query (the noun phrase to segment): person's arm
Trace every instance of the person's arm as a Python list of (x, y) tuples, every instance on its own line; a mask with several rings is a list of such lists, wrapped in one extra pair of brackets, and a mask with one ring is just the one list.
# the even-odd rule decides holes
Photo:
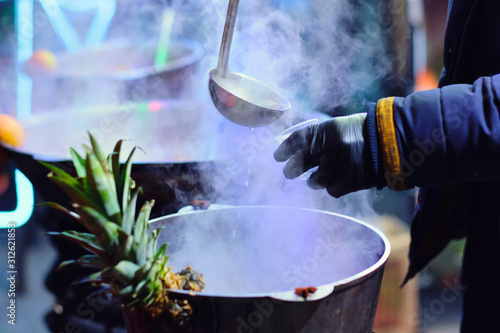
[(376, 129), (378, 145), (370, 144), (372, 154), (382, 160), (383, 168), (381, 168), (389, 187), (394, 190), (402, 190), (416, 186), (420, 187), (500, 179), (500, 75), (480, 78), (471, 85), (458, 84), (436, 89), (414, 93), (405, 98), (384, 98), (379, 101), (376, 108), (367, 116), (367, 127), (371, 133), (372, 139)]
[(318, 170), (311, 175), (308, 181), (310, 187), (319, 189), (324, 188), (333, 196), (339, 197), (348, 193), (372, 187), (382, 188), (387, 185), (393, 190), (404, 190), (415, 186), (424, 187), (500, 179), (500, 75), (478, 79), (473, 85), (458, 84), (432, 90), (417, 92), (405, 97), (390, 97), (379, 100), (376, 106), (372, 103), (365, 103), (365, 112), (343, 117), (335, 117), (328, 121), (295, 132), (281, 144), (274, 154), (276, 161), (288, 161), (283, 172), (287, 178), (295, 178), (307, 170), (318, 165)]

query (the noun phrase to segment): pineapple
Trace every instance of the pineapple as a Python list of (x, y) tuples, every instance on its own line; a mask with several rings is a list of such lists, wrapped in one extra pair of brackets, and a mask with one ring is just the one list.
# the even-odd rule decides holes
[(154, 201), (145, 202), (139, 212), (136, 212), (137, 200), (142, 188), (137, 188), (131, 178), (132, 158), (136, 148), (133, 149), (124, 164), (120, 164), (120, 153), (123, 140), (118, 141), (112, 153), (106, 156), (93, 136), (89, 133), (91, 146), (84, 145), (85, 159), (71, 147), (70, 150), (77, 177), (73, 176), (53, 165), (41, 162), (50, 172), (48, 176), (69, 196), (72, 202), (72, 209), (67, 209), (59, 203), (47, 203), (83, 224), (89, 232), (64, 231), (47, 233), (68, 239), (87, 249), (90, 253), (79, 258), (61, 263), (60, 267), (73, 264), (94, 268), (98, 271), (78, 282), (90, 282), (94, 286), (104, 288), (138, 321), (145, 332), (168, 332), (189, 329), (189, 319), (192, 313), (192, 309), (188, 302), (175, 299), (169, 294), (168, 289), (180, 289), (192, 291), (201, 291), (205, 285), (204, 278), (189, 267), (178, 273), (172, 271), (171, 267), (167, 265), (166, 244), (156, 247), (160, 230), (149, 231), (148, 221)]

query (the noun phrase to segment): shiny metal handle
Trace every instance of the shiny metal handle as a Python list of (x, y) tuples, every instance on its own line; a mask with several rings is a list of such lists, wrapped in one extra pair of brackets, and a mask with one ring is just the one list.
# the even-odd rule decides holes
[(231, 45), (237, 14), (239, 4), (239, 0), (229, 0), (228, 8), (226, 16), (226, 20), (223, 33), (219, 55), (217, 70), (220, 76), (224, 76), (227, 71), (228, 67), (228, 63)]

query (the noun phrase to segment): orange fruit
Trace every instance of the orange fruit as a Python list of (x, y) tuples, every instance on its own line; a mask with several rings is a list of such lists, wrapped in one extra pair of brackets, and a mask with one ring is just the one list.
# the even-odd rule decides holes
[(24, 141), (24, 131), (22, 126), (17, 119), (13, 117), (6, 114), (0, 114), (0, 145), (2, 142), (14, 147), (21, 146)]

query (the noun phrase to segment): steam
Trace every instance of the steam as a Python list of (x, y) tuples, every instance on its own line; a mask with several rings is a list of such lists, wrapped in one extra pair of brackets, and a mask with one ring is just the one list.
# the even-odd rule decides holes
[[(301, 105), (310, 110), (317, 108), (327, 110), (344, 103), (365, 92), (372, 93), (379, 88), (380, 79), (392, 70), (393, 59), (388, 59), (386, 47), (387, 23), (381, 17), (385, 9), (374, 4), (346, 1), (348, 0), (299, 2), (300, 5), (286, 7), (272, 6), (268, 1), (241, 2), (231, 53), (229, 66), (232, 70), (241, 72), (269, 84), (289, 98), (294, 106)], [(214, 55), (210, 65), (214, 68), (223, 27), (227, 2), (223, 1), (207, 7), (204, 12), (211, 27), (207, 33), (209, 49)], [(198, 3), (205, 5), (203, 0)]]
[[(321, 1), (285, 6), (283, 2), (259, 0), (250, 2), (241, 2), (229, 62), (229, 68), (264, 82), (285, 95), (292, 103), (292, 109), (275, 124), (250, 131), (221, 119), (217, 135), (217, 150), (226, 152), (230, 159), (224, 159), (219, 171), (214, 180), (214, 192), (218, 194), (215, 202), (241, 205), (250, 204), (267, 204), (301, 206), (338, 211), (358, 217), (374, 216), (370, 203), (375, 195), (368, 191), (355, 193), (339, 200), (330, 197), (323, 191), (311, 191), (302, 180), (285, 180), (282, 175), (283, 164), (275, 163), (271, 155), (278, 145), (274, 137), (280, 131), (296, 122), (315, 117), (315, 110), (328, 110), (378, 88), (378, 81), (391, 70), (392, 60), (386, 57), (384, 22), (379, 16), (381, 9), (376, 6), (343, 0), (325, 2)], [(205, 46), (206, 56), (200, 66), (200, 78), (196, 87), (197, 98), (208, 99), (206, 85), (206, 73), (216, 66), (228, 1), (199, 1), (185, 8), (199, 12), (201, 20), (200, 39)]]
[[(172, 153), (163, 154), (164, 150), (174, 150), (175, 162), (183, 162), (183, 157), (192, 156), (191, 160), (214, 160), (221, 162), (212, 179), (213, 197), (216, 202), (235, 204), (268, 204), (302, 206), (339, 211), (345, 213), (365, 216), (371, 214), (371, 192), (360, 192), (339, 200), (332, 199), (323, 191), (311, 191), (302, 180), (286, 181), (281, 174), (283, 165), (273, 161), (272, 154), (277, 145), (274, 136), (282, 130), (299, 121), (318, 117), (315, 112), (329, 110), (379, 88), (380, 80), (391, 71), (393, 59), (388, 58), (385, 48), (387, 22), (382, 19), (383, 5), (346, 0), (322, 1), (279, 1), (261, 0), (241, 2), (230, 57), (229, 68), (255, 78), (278, 90), (292, 102), (292, 108), (277, 123), (257, 129), (252, 133), (245, 128), (231, 124), (220, 116), (213, 106), (207, 90), (208, 71), (216, 66), (228, 0), (200, 0), (196, 1), (151, 2), (121, 1), (117, 4), (116, 13), (109, 25), (105, 40), (106, 45), (127, 44), (135, 51), (111, 54), (111, 60), (103, 52), (100, 73), (106, 74), (106, 69), (114, 66), (119, 56), (131, 53), (144, 54), (147, 47), (157, 44), (165, 6), (173, 6), (176, 12), (171, 34), (171, 47), (175, 49), (175, 41), (191, 40), (203, 47), (204, 54), (187, 73), (169, 80), (153, 75), (131, 85), (129, 80), (106, 80), (101, 77), (61, 84), (47, 76), (34, 84), (34, 91), (41, 89), (41, 98), (34, 97), (33, 107), (44, 111), (62, 108), (62, 112), (70, 113), (84, 105), (119, 107), (125, 106), (129, 111), (120, 113), (118, 120), (105, 112), (100, 113), (105, 122), (115, 126), (103, 125), (102, 119), (87, 123), (81, 122), (75, 127), (58, 123), (51, 125), (69, 130), (52, 130), (57, 138), (50, 138), (49, 142), (58, 142), (62, 149), (79, 144), (63, 138), (77, 131), (79, 141), (85, 131), (96, 133), (104, 141), (125, 138), (138, 145), (148, 154), (144, 157), (138, 156), (140, 162), (171, 162)], [(57, 54), (65, 53), (64, 46), (54, 33), (47, 13), (35, 5), (34, 24), (34, 49), (46, 48)], [(158, 98), (174, 98), (180, 103), (162, 108), (164, 120), (145, 116), (139, 121), (135, 115), (140, 107), (133, 103), (147, 102)], [(66, 13), (83, 43), (94, 12)], [(77, 70), (84, 68), (85, 55), (71, 65)], [(183, 144), (182, 137), (199, 138)], [(148, 51), (153, 62), (155, 48)], [(171, 94), (171, 89), (180, 86), (180, 90)], [(39, 134), (32, 141), (48, 136)]]
[[(357, 96), (375, 92), (379, 89), (380, 80), (391, 71), (393, 59), (387, 58), (384, 44), (385, 22), (379, 19), (380, 8), (372, 4), (346, 0), (319, 1), (296, 1), (297, 5), (285, 5), (285, 1), (254, 0), (241, 2), (228, 68), (265, 82), (291, 100), (292, 108), (276, 124), (251, 130), (230, 123), (219, 115), (211, 102), (207, 87), (209, 70), (216, 66), (228, 0), (195, 0), (182, 2), (177, 1), (171, 41), (191, 40), (200, 44), (205, 52), (190, 72), (174, 79), (172, 86), (156, 77), (143, 81), (126, 91), (126, 82), (88, 81), (83, 85), (55, 85), (50, 80), (37, 84), (46, 90), (33, 108), (52, 111), (54, 106), (63, 107), (68, 114), (83, 105), (126, 106), (119, 114), (119, 120), (104, 110), (95, 122), (72, 124), (52, 124), (51, 130), (55, 135), (45, 145), (53, 147), (56, 141), (66, 152), (69, 145), (76, 146), (81, 143), (64, 138), (78, 132), (78, 140), (86, 130), (99, 135), (99, 139), (111, 145), (116, 139), (127, 138), (134, 145), (139, 145), (147, 153), (146, 157), (137, 154), (139, 162), (191, 162), (216, 161), (212, 164), (200, 163), (198, 170), (183, 175), (188, 183), (198, 183), (201, 173), (206, 183), (201, 187), (211, 189), (207, 196), (215, 203), (238, 205), (267, 205), (305, 207), (332, 211), (364, 219), (374, 216), (371, 204), (374, 194), (368, 190), (354, 193), (337, 200), (331, 197), (324, 191), (315, 191), (308, 188), (303, 179), (285, 180), (282, 173), (283, 164), (276, 163), (271, 156), (278, 145), (275, 135), (295, 123), (318, 116), (317, 111), (324, 111), (349, 102)], [(245, 273), (247, 290), (255, 290), (263, 271), (278, 277), (289, 268), (280, 265), (279, 259), (297, 255), (299, 261), (311, 257), (322, 231), (292, 215), (266, 218), (266, 223), (248, 219), (238, 225), (238, 231), (256, 238), (237, 238), (242, 249), (224, 262), (215, 256), (205, 262), (191, 262), (201, 253), (230, 253), (225, 243), (218, 243), (227, 234), (217, 234), (225, 224), (233, 221), (207, 220), (202, 228), (197, 227), (188, 231), (189, 245), (171, 258), (178, 265), (190, 264), (207, 275), (212, 266), (234, 280), (225, 280), (225, 285), (241, 284), (239, 273)], [(131, 0), (117, 2), (117, 12), (110, 25), (106, 40), (126, 43), (140, 49), (149, 44), (156, 45), (165, 4), (160, 1), (147, 3)], [(373, 253), (379, 251), (380, 241), (342, 236), (338, 252), (328, 268), (329, 280), (341, 279), (374, 262)], [(66, 51), (47, 23), (40, 21), (36, 28), (35, 48), (47, 48), (57, 53)], [(158, 111), (164, 119), (154, 116), (150, 107), (142, 117), (136, 104), (162, 98), (175, 98), (177, 103), (164, 105)], [(269, 253), (273, 259), (273, 265), (253, 271), (246, 263), (254, 256), (264, 260)], [(186, 193), (181, 188), (173, 187), (180, 202), (206, 198), (207, 193)], [(75, 18), (76, 30), (83, 36), (92, 15), (87, 13)], [(293, 225), (297, 232), (295, 241), (287, 243), (288, 238), (280, 238), (289, 225)], [(169, 96), (169, 89), (183, 84), (181, 91)], [(256, 248), (255, 244), (275, 244), (275, 248)], [(48, 135), (39, 133), (31, 141), (46, 139)], [(265, 290), (277, 289), (275, 282), (269, 282)], [(310, 250), (304, 256), (297, 252), (307, 246)], [(337, 276), (333, 271), (343, 266), (343, 273)], [(173, 161), (171, 152), (164, 154), (167, 149), (175, 150)], [(352, 267), (353, 262), (359, 263), (364, 267)], [(312, 279), (312, 284), (325, 282)], [(344, 257), (344, 262), (332, 262)]]
[(385, 250), (382, 240), (374, 231), (354, 221), (320, 212), (283, 208), (243, 208), (222, 209), (184, 215), (154, 222), (155, 227), (165, 225), (166, 231), (160, 237), (160, 243), (169, 243), (167, 250), (171, 256), (168, 263), (177, 271), (188, 265), (203, 273), (206, 280), (206, 294), (225, 295), (260, 294), (292, 290), (297, 287), (325, 285), (347, 279), (375, 265), (381, 258)]
[[(368, 190), (354, 193), (338, 200), (332, 198), (324, 191), (315, 191), (308, 188), (303, 179), (285, 180), (282, 173), (283, 164), (276, 163), (271, 157), (278, 144), (275, 135), (292, 124), (315, 116), (315, 108), (328, 109), (349, 101), (365, 90), (373, 88), (373, 84), (390, 70), (391, 61), (380, 56), (383, 52), (382, 31), (376, 25), (364, 26), (362, 31), (349, 31), (359, 17), (354, 17), (352, 6), (346, 1), (318, 2), (314, 10), (290, 12), (281, 11), (266, 1), (241, 2), (230, 57), (229, 68), (255, 78), (273, 87), (291, 100), (293, 108), (274, 125), (249, 130), (220, 119), (217, 135), (217, 150), (228, 153), (229, 158), (221, 160), (211, 181), (214, 203), (242, 206), (256, 205), (317, 208), (366, 219), (374, 216), (371, 204), (374, 194)], [(203, 223), (184, 224), (187, 229), (179, 233), (182, 239), (177, 238), (176, 231), (166, 228), (166, 237), (173, 236), (172, 245), (182, 244), (182, 248), (170, 248), (172, 264), (179, 269), (188, 264), (204, 274), (207, 281), (206, 293), (227, 294), (261, 293), (288, 290), (298, 286), (331, 283), (352, 276), (373, 265), (380, 254), (380, 238), (336, 230), (333, 221), (318, 221), (318, 225), (309, 223), (293, 210), (288, 215), (272, 216), (244, 215), (236, 216), (203, 216)], [(204, 42), (207, 52), (201, 71), (203, 75), (216, 66), (227, 2), (199, 2), (204, 8), (202, 15), (206, 20)], [(314, 251), (326, 241), (334, 244), (327, 260), (322, 261), (314, 257)], [(199, 80), (198, 98), (206, 98), (206, 80)]]
[[(392, 59), (387, 58), (385, 30), (387, 24), (381, 17), (383, 9), (369, 2), (362, 3), (343, 0), (325, 1), (278, 1), (259, 0), (240, 3), (237, 24), (232, 47), (229, 66), (232, 70), (246, 74), (270, 85), (282, 93), (292, 101), (292, 105), (304, 107), (307, 111), (319, 108), (327, 110), (350, 101), (354, 96), (379, 89), (379, 80), (392, 70)], [(206, 53), (198, 68), (198, 75), (192, 84), (195, 88), (189, 93), (198, 99), (207, 100), (206, 83), (207, 72), (216, 65), (228, 1), (201, 1), (154, 1), (148, 2), (120, 1), (106, 32), (105, 43), (118, 41), (130, 44), (139, 50), (147, 44), (157, 45), (165, 6), (172, 6), (176, 12), (172, 30), (171, 40), (195, 40), (203, 46)], [(45, 94), (49, 88), (56, 92), (50, 99), (64, 98), (64, 96), (79, 96), (77, 101), (67, 98), (61, 103), (55, 103), (57, 107), (92, 102), (109, 102), (113, 95), (117, 101), (132, 96), (122, 96), (122, 86), (117, 82), (106, 82), (106, 91), (102, 94), (102, 86), (83, 96), (79, 91), (87, 92), (91, 86), (58, 86), (48, 87), (45, 81)], [(35, 6), (34, 24), (34, 49), (48, 49), (59, 55), (68, 51), (55, 33), (48, 17), (51, 13), (44, 13), (40, 7)], [(87, 31), (94, 17), (94, 12), (72, 13), (66, 10), (66, 14), (74, 27), (83, 51), (87, 48), (84, 43)], [(80, 58), (73, 63), (76, 69), (81, 68)], [(46, 108), (40, 99), (34, 107)], [(116, 54), (111, 57), (111, 61), (116, 60)]]
[[(106, 35), (105, 45), (131, 45), (130, 52), (116, 53), (97, 64), (103, 74), (117, 62), (119, 57), (129, 54), (150, 54), (153, 63), (155, 49), (144, 50), (157, 44), (165, 6), (173, 6), (176, 12), (171, 34), (172, 55), (176, 50), (175, 42), (189, 40), (198, 44), (204, 49), (204, 56), (196, 61), (189, 71), (171, 79), (153, 75), (131, 85), (129, 80), (106, 80), (101, 77), (57, 85), (48, 75), (33, 86), (43, 90), (42, 99), (34, 101), (34, 108), (55, 111), (46, 104), (61, 108), (65, 116), (86, 105), (99, 110), (95, 119), (72, 121), (62, 117), (46, 124), (56, 138), (32, 130), (33, 151), (38, 149), (41, 137), (48, 141), (43, 145), (57, 150), (46, 151), (44, 155), (58, 155), (61, 149), (67, 154), (68, 146), (78, 146), (86, 137), (85, 132), (90, 131), (108, 148), (118, 139), (130, 139), (130, 145), (139, 145), (147, 154), (136, 153), (137, 162), (184, 162), (217, 161), (216, 168), (200, 162), (200, 169), (185, 175), (189, 183), (197, 183), (200, 174), (210, 174), (207, 186), (212, 193), (196, 193), (191, 198), (181, 189), (177, 196), (183, 200), (208, 198), (215, 202), (241, 205), (258, 204), (308, 207), (335, 211), (362, 218), (373, 216), (371, 204), (374, 194), (368, 191), (355, 193), (338, 200), (332, 198), (324, 191), (313, 191), (307, 187), (304, 180), (285, 180), (282, 174), (283, 164), (274, 162), (272, 155), (278, 144), (275, 135), (296, 122), (318, 117), (317, 111), (328, 110), (377, 89), (381, 79), (391, 71), (393, 59), (388, 58), (385, 48), (387, 23), (381, 17), (382, 8), (372, 3), (343, 0), (325, 1), (277, 1), (261, 0), (241, 2), (230, 57), (229, 68), (264, 82), (279, 91), (291, 101), (292, 107), (277, 123), (251, 131), (224, 120), (214, 108), (207, 89), (208, 71), (216, 66), (228, 2), (224, 0), (201, 0), (197, 1), (152, 2), (120, 1)], [(62, 42), (56, 37), (48, 19), (42, 19), (41, 9), (35, 6), (34, 25), (34, 49), (47, 48), (58, 54), (65, 52)], [(67, 14), (83, 42), (93, 16), (91, 12)], [(175, 97), (175, 103), (167, 103), (156, 109), (158, 116), (147, 106), (150, 100)], [(81, 72), (86, 57), (81, 55), (72, 65)], [(175, 95), (169, 90), (180, 86)], [(119, 112), (105, 112), (106, 107)]]

